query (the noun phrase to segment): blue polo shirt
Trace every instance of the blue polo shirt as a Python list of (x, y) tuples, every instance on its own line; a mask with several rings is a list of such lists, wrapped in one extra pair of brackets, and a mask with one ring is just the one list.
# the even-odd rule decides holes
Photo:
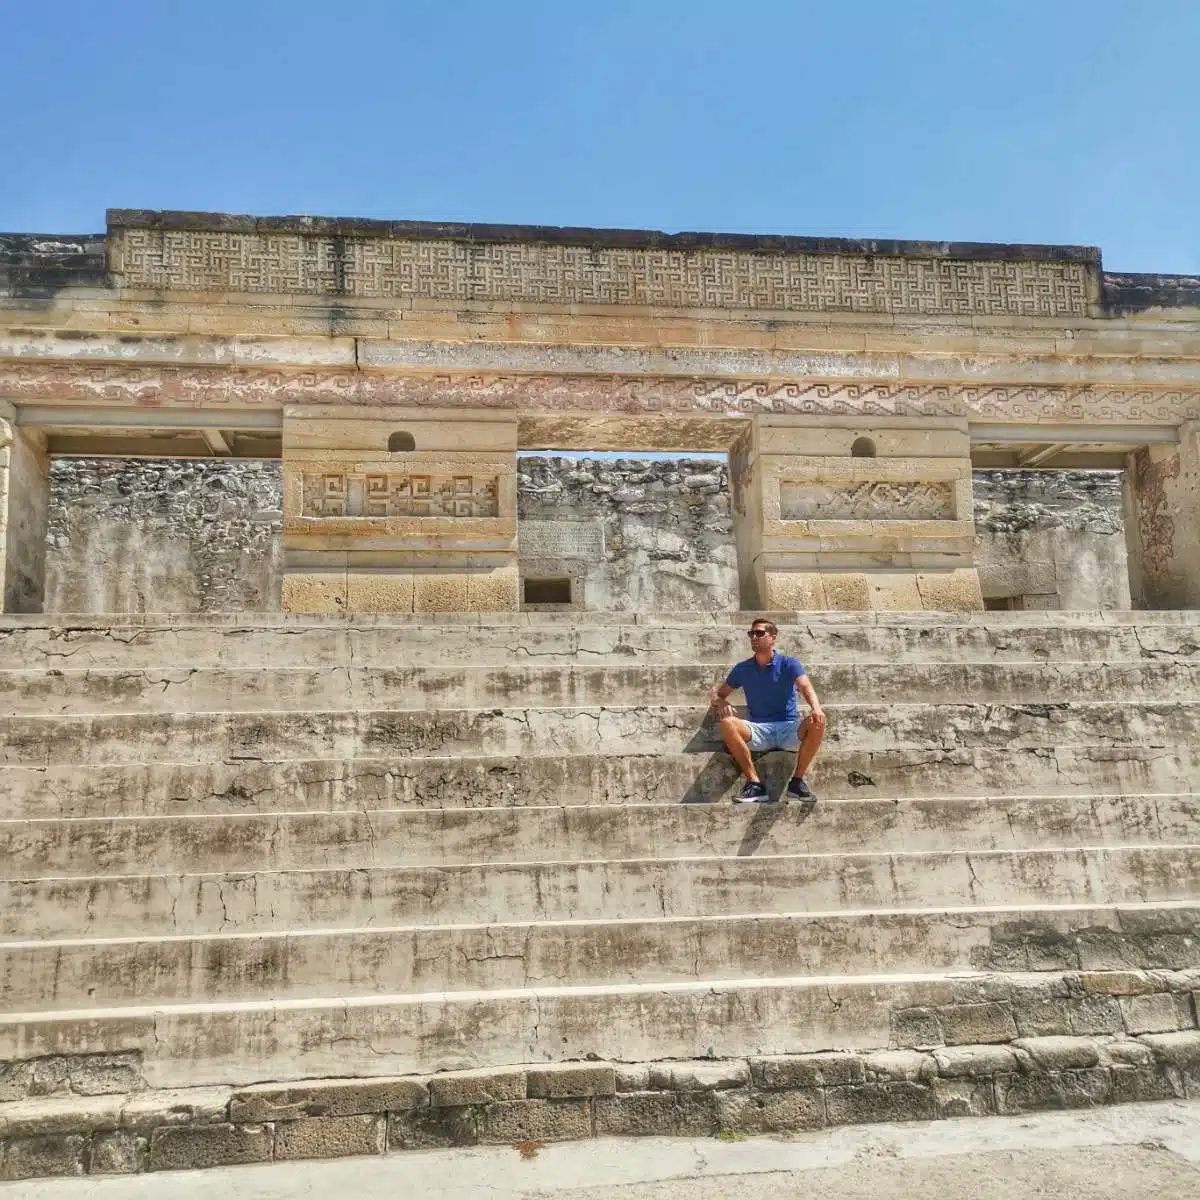
[(736, 664), (730, 671), (725, 681), (726, 685), (734, 689), (741, 689), (744, 693), (750, 720), (757, 722), (779, 722), (799, 719), (795, 685), (797, 679), (806, 674), (804, 666), (793, 657), (776, 652), (769, 664), (761, 667), (753, 657)]

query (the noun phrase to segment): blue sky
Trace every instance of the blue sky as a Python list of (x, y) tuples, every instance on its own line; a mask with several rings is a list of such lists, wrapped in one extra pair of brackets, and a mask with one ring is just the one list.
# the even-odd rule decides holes
[(0, 0), (0, 230), (55, 232), (99, 231), (109, 206), (885, 237), (1100, 244), (1108, 269), (1200, 273), (1200, 0), (795, 0), (791, 3), (652, 0), (589, 3), (364, 0), (324, 1)]

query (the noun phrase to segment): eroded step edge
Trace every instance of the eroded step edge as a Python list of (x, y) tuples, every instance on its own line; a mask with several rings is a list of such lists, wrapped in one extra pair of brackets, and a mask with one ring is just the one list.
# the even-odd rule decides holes
[(1200, 1098), (1200, 1033), (1190, 1031), (1126, 1036), (1022, 1037), (1007, 1043), (963, 1044), (938, 1048), (636, 1063), (568, 1063), (380, 1080), (334, 1079), (298, 1085), (195, 1089), (124, 1096), (58, 1097), (0, 1105), (0, 1178), (13, 1179), (58, 1175), (121, 1174), (303, 1159), (323, 1159), (450, 1146), (537, 1144), (607, 1136), (729, 1136), (796, 1133), (873, 1122), (1009, 1115), (1150, 1100)]
[(135, 873), (152, 863), (157, 872), (226, 872), (393, 866), (435, 866), (469, 862), (523, 862), (603, 860), (735, 855), (858, 852), (938, 852), (1185, 843), (1200, 831), (1200, 794), (908, 799), (846, 799), (772, 805), (697, 803), (451, 809), (366, 809), (340, 812), (177, 814), (147, 817), (0, 820), (0, 862), (9, 864), (2, 874), (20, 877)]
[(963, 1043), (1003, 1043), (1021, 1036), (1135, 1035), (1195, 1029), (1200, 970), (882, 975), (586, 988), (551, 988), (396, 997), (338, 997), (290, 1002), (181, 1005), (0, 1015), (0, 1052), (11, 1094), (43, 1078), (97, 1064), (106, 1084), (88, 1083), (93, 1092), (354, 1076), (375, 1077), (538, 1062), (715, 1058), (804, 1053), (833, 1049), (922, 1048)]
[(924, 971), (1171, 969), (1200, 968), (1200, 905), (1179, 902), (1128, 907), (1092, 906), (961, 908), (660, 919), (652, 921), (546, 923), (428, 927), (377, 928), (242, 935), (8, 943), (0, 946), (0, 1010), (89, 1009), (128, 1004), (295, 1000), (329, 995), (383, 995), (561, 986), (669, 983), (717, 977), (723, 980)]
[(0, 934), (6, 942), (94, 936), (119, 937), (416, 924), (435, 925), (794, 913), (971, 905), (1126, 904), (1200, 898), (1200, 848), (1199, 844), (1044, 850), (894, 854), (846, 854), (501, 864), (237, 873), (65, 877), (0, 881)]
[[(7, 819), (131, 817), (179, 814), (408, 808), (435, 810), (640, 804), (656, 802), (699, 803), (729, 799), (740, 777), (727, 753), (716, 751), (706, 754), (463, 757), (248, 760), (3, 767), (0, 771), (0, 815)], [(873, 750), (841, 749), (827, 742), (809, 775), (822, 800), (854, 798), (969, 797), (1015, 795), (1158, 794), (1188, 792), (1200, 777), (1200, 752), (1184, 745), (1154, 747), (1128, 744), (1036, 745), (999, 749), (946, 747)], [(779, 752), (759, 756), (759, 769), (775, 794), (782, 790), (793, 768), (794, 756)]]

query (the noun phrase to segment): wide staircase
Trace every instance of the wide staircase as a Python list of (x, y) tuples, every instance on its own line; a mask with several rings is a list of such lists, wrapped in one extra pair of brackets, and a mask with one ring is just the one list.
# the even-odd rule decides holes
[[(0, 630), (0, 1177), (115, 1172), (379, 1152), (413, 1147), (642, 1133), (739, 1136), (861, 1122), (1200, 1096), (1200, 613), (990, 614), (780, 614), (780, 648), (804, 660), (830, 716), (825, 748), (810, 776), (817, 804), (731, 805), (737, 779), (706, 712), (706, 693), (748, 649), (745, 617), (569, 614), (376, 619), (2, 618)], [(767, 755), (762, 770), (777, 795), (791, 770), (788, 755)]]

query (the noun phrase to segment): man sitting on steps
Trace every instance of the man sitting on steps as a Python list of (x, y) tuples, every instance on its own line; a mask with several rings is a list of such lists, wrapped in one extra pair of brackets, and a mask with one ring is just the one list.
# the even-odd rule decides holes
[[(777, 749), (798, 751), (793, 776), (786, 788), (786, 797), (810, 801), (817, 799), (803, 778), (824, 739), (825, 715), (804, 667), (792, 656), (776, 653), (777, 626), (769, 620), (754, 620), (748, 634), (754, 656), (734, 665), (723, 684), (713, 691), (710, 701), (719, 718), (723, 741), (746, 780), (736, 802), (751, 803), (771, 802), (770, 794), (758, 775), (751, 752)], [(741, 720), (733, 712), (727, 698), (737, 689), (743, 690), (750, 721)], [(811, 712), (801, 726), (795, 692), (799, 691)]]

